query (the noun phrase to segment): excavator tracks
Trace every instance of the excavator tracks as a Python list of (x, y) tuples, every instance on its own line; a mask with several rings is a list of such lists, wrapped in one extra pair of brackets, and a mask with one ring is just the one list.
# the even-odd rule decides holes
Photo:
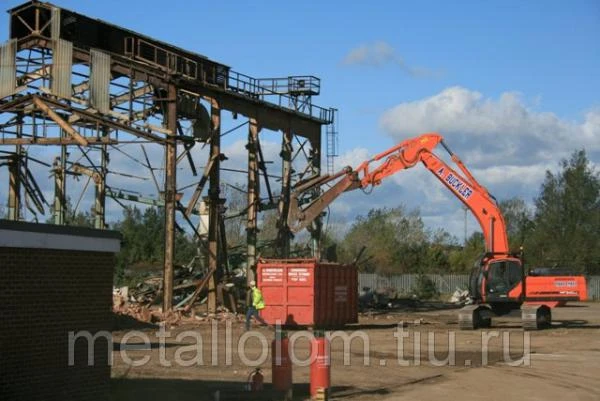
[(489, 307), (482, 305), (467, 305), (462, 308), (459, 312), (458, 321), (460, 330), (474, 330), (480, 328), (489, 328), (491, 325), (491, 320), (492, 312)]
[[(491, 327), (491, 320), (494, 313), (487, 305), (468, 305), (459, 310), (458, 322), (460, 330), (475, 330), (481, 328), (487, 328)], [(550, 307), (543, 305), (529, 305), (525, 304), (521, 308), (522, 329), (529, 331), (550, 328), (552, 320)]]
[(523, 329), (528, 331), (545, 329), (550, 327), (552, 319), (551, 316), (551, 311), (549, 307), (545, 305), (523, 305), (521, 308), (521, 313)]

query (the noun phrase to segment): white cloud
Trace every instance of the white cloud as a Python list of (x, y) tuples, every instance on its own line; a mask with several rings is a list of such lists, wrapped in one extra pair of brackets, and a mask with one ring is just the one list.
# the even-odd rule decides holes
[[(494, 99), (462, 87), (452, 87), (430, 97), (412, 102), (401, 103), (382, 114), (380, 121), (381, 127), (398, 142), (422, 133), (436, 131), (444, 136), (448, 145), (463, 161), (482, 185), (486, 187), (499, 200), (517, 196), (523, 198), (529, 205), (537, 195), (547, 170), (556, 171), (560, 160), (568, 157), (574, 150), (584, 148), (592, 164), (597, 166), (600, 161), (600, 109), (593, 109), (585, 113), (581, 122), (565, 120), (550, 112), (537, 111), (524, 102), (519, 93), (507, 92)], [(414, 168), (397, 174), (389, 178), (368, 197), (357, 191), (342, 196), (338, 202), (343, 202), (343, 206), (332, 208), (333, 218), (339, 221), (351, 222), (354, 215), (366, 213), (369, 209), (404, 204), (410, 209), (418, 207), (427, 225), (431, 228), (444, 228), (459, 239), (463, 238), (464, 216), (461, 203), (423, 167), (419, 165)], [(357, 148), (342, 155), (353, 167), (370, 156), (364, 148)], [(468, 233), (480, 229), (473, 218), (468, 218)], [(446, 152), (441, 148), (435, 153), (441, 156)]]
[(364, 43), (350, 50), (342, 60), (342, 64), (347, 66), (354, 65), (358, 65), (374, 67), (381, 67), (387, 65), (394, 65), (398, 67), (409, 75), (415, 77), (436, 77), (440, 75), (440, 71), (435, 71), (422, 67), (408, 65), (400, 54), (388, 43), (384, 41), (377, 41), (369, 43)]
[(381, 127), (397, 140), (402, 139), (426, 132), (436, 131), (442, 134), (451, 148), (473, 167), (512, 165), (530, 165), (543, 161), (554, 163), (562, 157), (566, 156), (575, 148), (585, 148), (591, 151), (600, 151), (600, 110), (594, 110), (587, 113), (582, 123), (563, 120), (553, 113), (534, 111), (524, 102), (519, 94), (514, 92), (505, 92), (497, 99), (485, 98), (481, 93), (460, 87), (451, 87), (433, 96), (417, 101), (400, 103), (383, 114), (380, 120)]
[(373, 155), (370, 155), (368, 149), (362, 147), (358, 147), (349, 150), (343, 153), (335, 159), (336, 170), (338, 170), (348, 166), (355, 168), (359, 165), (364, 161), (370, 158)]

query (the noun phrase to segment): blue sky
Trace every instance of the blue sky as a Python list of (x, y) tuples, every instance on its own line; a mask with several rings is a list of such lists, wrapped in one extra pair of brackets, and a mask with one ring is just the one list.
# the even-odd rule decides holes
[[(244, 6), (238, 1), (200, 2), (171, 1), (167, 10), (164, 1), (57, 1), (56, 5), (114, 23), (207, 56), (250, 76), (263, 77), (311, 74), (322, 78), (322, 94), (313, 101), (319, 105), (337, 107), (340, 111), (340, 164), (355, 164), (368, 155), (380, 152), (402, 139), (424, 131), (439, 130), (469, 167), (473, 167), (481, 182), (501, 199), (516, 195), (532, 200), (547, 168), (555, 168), (559, 160), (578, 148), (585, 148), (596, 165), (600, 159), (600, 1), (465, 1), (459, 2), (425, 1), (418, 2), (308, 1), (304, 2), (256, 1)], [(367, 199), (353, 194), (341, 200), (333, 217), (343, 223), (368, 207), (403, 202), (412, 207), (420, 206), (429, 226), (442, 226), (457, 234), (462, 228), (460, 206), (422, 172), (410, 172), (387, 183), (380, 190), (381, 196), (373, 195)], [(6, 37), (8, 18), (1, 18), (0, 29)], [(21, 3), (13, 0), (0, 2), (7, 9)]]

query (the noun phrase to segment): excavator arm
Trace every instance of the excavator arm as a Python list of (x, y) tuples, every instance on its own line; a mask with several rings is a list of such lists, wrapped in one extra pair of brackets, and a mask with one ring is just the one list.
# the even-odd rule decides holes
[[(342, 193), (360, 188), (365, 190), (378, 185), (386, 178), (400, 171), (414, 167), (420, 162), (471, 211), (479, 223), (483, 232), (486, 244), (486, 252), (500, 256), (509, 254), (505, 223), (496, 201), (483, 186), (481, 186), (462, 162), (445, 144), (441, 135), (434, 133), (428, 133), (406, 140), (362, 163), (355, 169), (347, 167), (335, 175), (318, 177), (297, 184), (292, 193), (288, 222), (291, 232), (297, 232), (306, 227), (328, 207)], [(442, 146), (450, 155), (459, 172), (454, 169), (432, 152), (438, 145)], [(317, 197), (311, 196), (324, 185), (330, 183), (334, 184)]]

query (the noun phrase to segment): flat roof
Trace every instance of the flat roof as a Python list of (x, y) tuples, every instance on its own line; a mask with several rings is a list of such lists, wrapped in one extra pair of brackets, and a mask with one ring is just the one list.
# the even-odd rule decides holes
[(16, 248), (50, 249), (107, 252), (115, 253), (120, 250), (121, 240), (122, 236), (119, 232), (111, 230), (101, 230), (90, 228), (15, 221), (0, 219), (0, 247), (5, 248), (9, 247)]

